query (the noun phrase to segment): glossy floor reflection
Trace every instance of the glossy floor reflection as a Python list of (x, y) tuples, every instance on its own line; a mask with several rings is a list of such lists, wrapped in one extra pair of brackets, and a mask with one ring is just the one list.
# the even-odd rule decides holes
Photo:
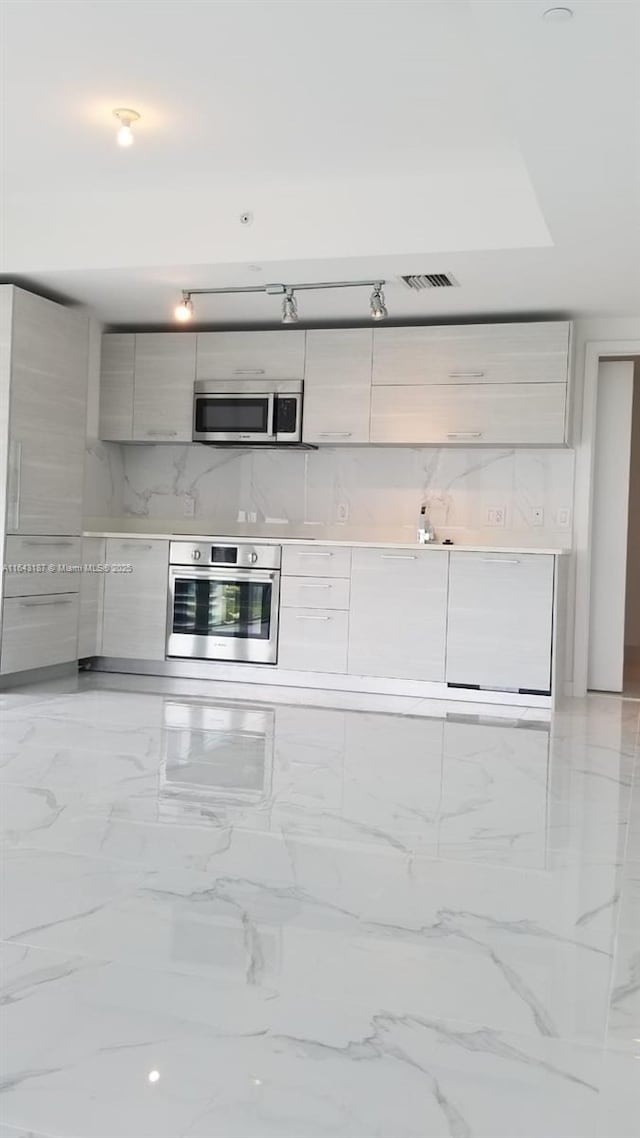
[(253, 691), (251, 703), (234, 687), (98, 676), (0, 695), (4, 891), (2, 909), (3, 982), (1, 1138), (326, 1138), (637, 1138), (640, 1112), (640, 795), (637, 779), (640, 703), (603, 697), (571, 702), (550, 724), (500, 708), (488, 711), (385, 697), (311, 696)]

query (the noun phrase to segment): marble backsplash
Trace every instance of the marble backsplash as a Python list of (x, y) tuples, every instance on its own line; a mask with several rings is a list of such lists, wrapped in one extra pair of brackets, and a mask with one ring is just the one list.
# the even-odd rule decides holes
[[(314, 451), (220, 449), (201, 445), (119, 445), (92, 442), (87, 449), (85, 501), (85, 518), (160, 519), (171, 531), (217, 530), (242, 520), (283, 525), (369, 530), (416, 528), (420, 504), (425, 501), (438, 537), (500, 545), (571, 546), (571, 513), (573, 501), (574, 455), (571, 450), (497, 450), (450, 448), (327, 448)], [(488, 510), (504, 509), (505, 526), (488, 525)], [(534, 524), (534, 510), (543, 510), (543, 524)]]

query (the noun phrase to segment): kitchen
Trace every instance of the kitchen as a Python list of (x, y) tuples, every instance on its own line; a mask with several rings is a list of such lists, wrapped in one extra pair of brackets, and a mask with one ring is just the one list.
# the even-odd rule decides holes
[(639, 1035), (640, 698), (625, 676), (625, 657), (640, 659), (640, 614), (634, 570), (640, 562), (640, 226), (637, 163), (640, 10), (634, 0), (546, 0), (298, 0), (127, 0), (2, 0), (3, 96), (0, 120), (0, 782), (1, 1138), (629, 1138), (637, 1132)]

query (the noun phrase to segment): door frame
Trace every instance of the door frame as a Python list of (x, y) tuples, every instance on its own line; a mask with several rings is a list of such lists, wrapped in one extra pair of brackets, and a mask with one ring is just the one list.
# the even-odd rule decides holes
[(574, 509), (575, 567), (575, 614), (573, 644), (573, 682), (568, 693), (582, 698), (587, 692), (590, 621), (592, 522), (594, 492), (595, 436), (597, 425), (597, 403), (600, 360), (604, 357), (611, 359), (640, 356), (640, 340), (625, 340), (603, 341), (588, 341), (585, 345), (585, 357), (581, 431), (580, 440), (576, 448)]

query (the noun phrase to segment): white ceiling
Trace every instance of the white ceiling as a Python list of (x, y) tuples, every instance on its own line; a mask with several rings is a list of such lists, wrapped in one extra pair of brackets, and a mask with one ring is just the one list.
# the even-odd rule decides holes
[[(542, 21), (548, 0), (397, 0), (128, 0), (7, 0), (1, 5), (5, 51), (1, 272), (92, 306), (106, 323), (164, 324), (182, 288), (385, 276), (392, 317), (433, 320), (518, 313), (637, 314), (640, 309), (640, 4), (635, 0), (569, 0), (576, 16), (566, 25)], [(199, 299), (197, 317), (205, 323), (275, 323), (279, 313), (278, 299), (260, 296)], [(366, 319), (366, 290), (301, 294), (300, 317), (311, 322)], [(395, 280), (402, 272), (451, 271), (461, 287), (412, 295)], [(132, 106), (143, 114), (131, 151), (114, 146), (114, 106)], [(238, 221), (244, 209), (254, 212), (250, 227)]]

